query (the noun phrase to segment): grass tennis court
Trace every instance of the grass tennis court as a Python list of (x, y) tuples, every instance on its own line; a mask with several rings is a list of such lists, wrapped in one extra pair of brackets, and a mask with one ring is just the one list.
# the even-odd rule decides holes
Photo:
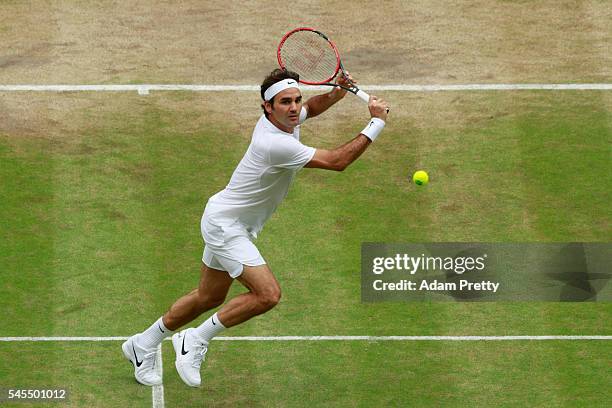
[[(360, 246), (362, 242), (609, 242), (612, 208), (612, 96), (609, 91), (381, 92), (393, 107), (387, 129), (363, 157), (341, 174), (305, 168), (298, 176), (285, 201), (256, 241), (283, 288), (282, 302), (269, 313), (223, 333), (228, 336), (395, 335), (610, 335), (610, 303), (360, 303)], [(127, 336), (151, 324), (175, 299), (197, 285), (202, 245), (198, 222), (207, 198), (224, 187), (245, 150), (260, 112), (258, 92), (153, 92), (146, 97), (131, 93), (25, 93), (0, 93), (0, 304), (3, 314), (0, 336)], [(203, 369), (203, 388), (189, 390), (175, 373), (171, 343), (163, 342), (165, 406), (605, 406), (610, 399), (611, 341), (425, 342), (373, 342), (363, 341), (281, 342), (213, 341)], [(0, 54), (0, 83), (207, 83), (256, 84), (275, 63), (273, 40), (298, 23), (332, 27), (341, 10), (320, 16), (321, 2), (300, 17), (292, 11), (285, 20), (228, 4), (226, 9), (189, 3), (181, 9), (158, 3), (159, 11), (139, 11), (135, 4), (84, 6), (82, 16), (62, 1), (34, 10), (17, 1), (0, 4), (0, 32), (7, 44)], [(456, 9), (446, 11), (443, 2), (391, 3), (371, 11), (376, 18), (390, 18), (397, 26), (374, 27), (363, 37), (347, 21), (330, 30), (348, 54), (347, 65), (366, 84), (396, 83), (611, 82), (606, 2), (540, 2), (531, 14), (523, 1), (456, 3)], [(0, 387), (68, 387), (71, 401), (53, 406), (151, 406), (151, 388), (137, 385), (116, 341), (99, 342), (0, 342)], [(302, 127), (302, 142), (316, 147), (333, 148), (361, 130), (368, 117), (366, 107), (349, 95), (338, 107)], [(244, 65), (219, 67), (206, 62), (223, 56), (214, 39), (228, 41), (244, 53)], [(409, 183), (414, 169), (427, 169), (432, 180), (425, 189)], [(548, 13), (551, 19), (540, 36), (531, 26), (537, 13)], [(230, 32), (214, 29), (214, 16), (226, 16)], [(388, 61), (383, 69), (366, 58), (369, 48), (377, 61)], [(455, 36), (475, 20), (478, 31)], [(250, 39), (248, 29), (264, 21), (258, 35)], [(369, 9), (365, 3), (354, 6), (356, 15)], [(386, 38), (384, 47), (376, 48), (376, 38)], [(229, 295), (243, 291), (236, 283)], [(88, 26), (87, 16), (101, 18)]]
[[(609, 107), (589, 94), (521, 92), (504, 94), (470, 93), (459, 96), (442, 94), (419, 96), (391, 95), (397, 104), (423, 111), (440, 105), (453, 108), (436, 112), (437, 121), (417, 120), (402, 112), (376, 146), (343, 174), (304, 169), (287, 199), (257, 242), (283, 287), (283, 302), (270, 313), (229, 331), (227, 335), (416, 335), (607, 334), (610, 307), (608, 303), (360, 304), (359, 253), (362, 241), (400, 242), (417, 240), (498, 241), (605, 240), (609, 231)], [(87, 127), (62, 130), (62, 134), (19, 138), (2, 135), (2, 224), (11, 226), (9, 239), (2, 240), (1, 261), (6, 281), (1, 298), (6, 315), (3, 336), (127, 335), (163, 312), (169, 303), (196, 284), (201, 245), (199, 219), (206, 197), (223, 187), (248, 141), (250, 130), (216, 119), (205, 95), (179, 93), (173, 94), (131, 95), (20, 95), (20, 101), (67, 104), (72, 123), (88, 123)], [(393, 404), (475, 401), (474, 386), (485, 404), (494, 393), (501, 405), (532, 402), (533, 382), (550, 384), (536, 393), (543, 403), (553, 398), (562, 404), (603, 402), (608, 396), (594, 392), (608, 382), (610, 347), (605, 341), (569, 343), (346, 343), (212, 343), (201, 393), (183, 387), (173, 370), (171, 345), (164, 343), (165, 391), (167, 406), (183, 401), (251, 405), (298, 405), (302, 402), (369, 406), (381, 400)], [(150, 404), (150, 393), (132, 381), (130, 368), (118, 352), (118, 343), (25, 344), (26, 359), (13, 357), (24, 343), (3, 343), (3, 382), (46, 384), (47, 376), (33, 377), (30, 371), (43, 359), (54, 383), (70, 385), (74, 405)], [(344, 116), (363, 114), (361, 104), (346, 102), (349, 107), (338, 120), (333, 113), (303, 129), (303, 140), (323, 146), (341, 142), (343, 135), (358, 131)], [(415, 189), (409, 182), (407, 169), (415, 164), (434, 170), (428, 189)], [(215, 104), (239, 97), (253, 100), (252, 108), (240, 115), (257, 115), (256, 95), (239, 93), (215, 96)], [(65, 364), (73, 353), (91, 354), (90, 363)], [(470, 117), (470, 127), (455, 118)], [(576, 378), (576, 370), (589, 374)]]
[[(173, 365), (173, 351), (169, 342), (164, 342), (164, 385), (166, 406), (302, 406), (317, 405), (340, 406), (461, 406), (467, 403), (482, 406), (604, 406), (609, 396), (607, 376), (609, 347), (606, 342), (465, 342), (310, 342), (302, 343), (262, 342), (229, 342), (217, 341), (213, 343), (216, 357), (209, 360), (206, 368), (213, 374), (206, 378), (207, 384), (200, 389), (187, 388), (178, 377)], [(61, 385), (71, 388), (70, 404), (53, 404), (73, 406), (116, 406), (129, 404), (136, 407), (151, 407), (151, 390), (134, 382), (127, 362), (117, 356), (117, 342), (91, 343), (36, 343), (3, 345), (1, 355), (12, 359), (16, 350), (23, 356), (23, 364), (3, 368), (2, 384), (14, 384), (22, 375), (20, 368), (39, 366), (39, 356), (44, 355), (45, 365), (55, 373), (50, 381), (45, 371), (27, 375), (28, 384)]]

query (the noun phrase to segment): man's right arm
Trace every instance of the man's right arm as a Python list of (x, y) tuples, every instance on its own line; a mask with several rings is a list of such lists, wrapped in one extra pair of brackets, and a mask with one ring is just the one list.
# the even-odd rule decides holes
[(349, 142), (333, 150), (317, 149), (313, 157), (304, 167), (313, 168), (319, 168), (337, 171), (342, 171), (363, 153), (371, 142), (367, 137), (362, 134), (360, 134)]
[[(319, 168), (337, 171), (342, 171), (358, 158), (367, 148), (373, 141), (362, 132), (359, 135), (347, 143), (332, 150), (321, 149), (317, 149), (313, 157), (304, 167), (313, 168)], [(372, 96), (368, 105), (372, 118), (376, 118), (381, 119), (383, 124), (387, 120), (388, 105), (385, 101), (374, 96)]]

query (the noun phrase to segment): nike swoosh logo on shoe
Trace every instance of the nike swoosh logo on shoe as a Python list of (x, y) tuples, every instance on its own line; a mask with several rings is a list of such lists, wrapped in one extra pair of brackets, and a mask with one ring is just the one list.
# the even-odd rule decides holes
[(188, 351), (185, 351), (184, 348), (184, 344), (185, 336), (183, 336), (182, 348), (181, 353), (183, 355), (189, 354), (188, 353)]
[(140, 361), (139, 363), (135, 350), (134, 345), (132, 345), (133, 349), (134, 356), (136, 361), (136, 366), (139, 367), (142, 365), (143, 361)]

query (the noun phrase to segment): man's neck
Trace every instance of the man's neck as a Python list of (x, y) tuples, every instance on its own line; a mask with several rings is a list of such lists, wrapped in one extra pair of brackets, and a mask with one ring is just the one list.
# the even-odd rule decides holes
[(276, 120), (272, 114), (268, 114), (268, 120), (276, 127), (284, 132), (288, 133), (293, 134), (294, 130), (294, 127), (286, 127)]

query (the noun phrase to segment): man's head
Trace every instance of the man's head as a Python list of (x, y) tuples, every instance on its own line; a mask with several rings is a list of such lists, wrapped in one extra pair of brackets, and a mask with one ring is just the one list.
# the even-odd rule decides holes
[(269, 74), (264, 80), (261, 86), (261, 96), (263, 100), (262, 107), (267, 118), (282, 129), (286, 131), (298, 125), (302, 104), (302, 96), (298, 87), (299, 75), (294, 72), (280, 69), (276, 69)]

